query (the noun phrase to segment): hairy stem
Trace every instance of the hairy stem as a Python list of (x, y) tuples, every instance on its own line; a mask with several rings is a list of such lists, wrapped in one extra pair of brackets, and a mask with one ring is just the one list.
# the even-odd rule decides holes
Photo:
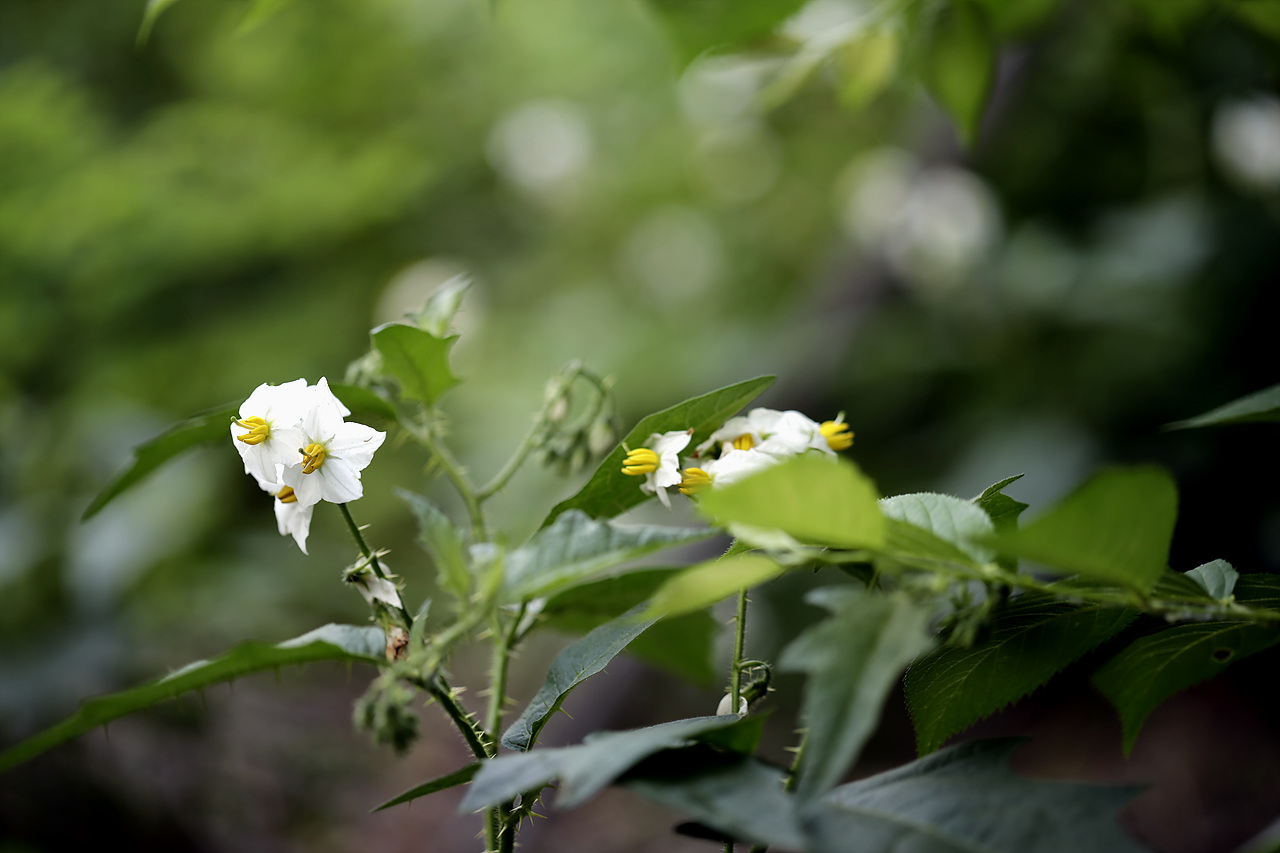
[(741, 689), (741, 674), (744, 646), (746, 617), (748, 600), (746, 587), (739, 591), (736, 610), (734, 648), (730, 676), (731, 713), (739, 713)]
[(400, 422), (427, 450), (439, 465), (453, 485), (466, 506), (471, 523), (473, 536), (476, 542), (488, 541), (489, 537), (487, 525), (481, 504), (474, 487), (466, 475), (463, 468), (450, 451), (439, 439), (426, 421), (420, 424), (402, 416)]

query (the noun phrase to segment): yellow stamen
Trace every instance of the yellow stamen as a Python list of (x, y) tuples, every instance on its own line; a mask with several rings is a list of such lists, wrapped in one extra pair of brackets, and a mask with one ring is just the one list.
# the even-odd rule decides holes
[(277, 495), (277, 499), (282, 503), (294, 503), (298, 501), (294, 488), (285, 485)]
[(744, 434), (737, 437), (732, 443), (733, 448), (739, 450), (750, 450), (756, 445), (751, 434)]
[(660, 464), (660, 458), (656, 452), (647, 448), (638, 448), (628, 452), (623, 464), (622, 472), (627, 475), (636, 476), (646, 475), (657, 471)]
[(704, 469), (693, 467), (684, 469), (682, 479), (678, 486), (679, 491), (686, 496), (693, 496), (708, 488), (712, 482), (711, 477)]
[(820, 424), (820, 433), (825, 437), (830, 448), (837, 452), (848, 449), (854, 442), (854, 434), (846, 423), (835, 421), (828, 421)]
[(316, 443), (311, 443), (305, 448), (299, 449), (303, 456), (303, 474), (309, 474), (317, 470), (324, 464), (326, 453), (324, 446)]
[(254, 416), (235, 421), (235, 425), (245, 428), (250, 431), (235, 438), (240, 441), (250, 445), (260, 444), (268, 438), (270, 433), (270, 427), (263, 417)]

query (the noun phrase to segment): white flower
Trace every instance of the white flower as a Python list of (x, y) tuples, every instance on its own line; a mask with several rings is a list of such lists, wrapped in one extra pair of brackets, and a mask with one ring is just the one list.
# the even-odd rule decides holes
[(345, 422), (339, 408), (329, 404), (317, 395), (317, 404), (310, 408), (296, 428), (282, 431), (281, 440), (288, 438), (296, 449), (293, 460), (284, 464), (281, 481), (294, 489), (298, 502), (304, 506), (313, 505), (321, 500), (337, 503), (346, 503), (360, 498), (363, 493), (360, 472), (371, 463), (374, 452), (385, 440), (385, 433), (362, 424)]
[(754, 451), (783, 459), (811, 451), (833, 456), (837, 450), (846, 449), (853, 441), (841, 419), (820, 424), (795, 410), (780, 411), (764, 408), (756, 408), (747, 413), (730, 419), (697, 448), (697, 455), (703, 456), (719, 445), (722, 457), (732, 451)]
[[(720, 701), (716, 711), (716, 716), (724, 716), (734, 714), (731, 709), (732, 703), (732, 698), (731, 694), (726, 694)], [(748, 712), (748, 703), (745, 697), (739, 696), (739, 709), (737, 713), (738, 716), (746, 716)]]
[[(380, 602), (392, 609), (404, 610), (404, 607), (396, 585), (386, 577), (379, 577), (374, 574), (369, 560), (363, 560), (347, 570), (344, 575), (345, 581), (357, 587), (369, 605), (373, 606), (375, 602)], [(390, 574), (388, 565), (383, 561), (378, 562), (384, 574)]]
[(306, 542), (315, 504), (303, 505), (298, 501), (291, 487), (285, 486), (276, 496), (274, 507), (279, 532), (282, 536), (291, 535), (303, 553), (307, 554)]
[[(232, 423), (230, 429), (235, 445), (243, 460), (246, 472), (255, 477), (260, 484), (277, 485), (277, 466), (296, 456), (296, 445), (289, 447), (293, 439), (284, 431), (295, 426), (310, 408), (314, 394), (309, 389), (305, 379), (299, 379), (276, 386), (263, 384), (257, 387), (239, 409), (240, 419)], [(328, 392), (327, 383), (323, 389)]]
[(781, 461), (781, 457), (756, 450), (731, 450), (718, 459), (703, 463), (702, 468), (710, 478), (711, 485), (719, 487), (729, 485), (774, 465)]
[(685, 448), (691, 439), (691, 430), (680, 430), (659, 434), (650, 434), (643, 447), (629, 451), (622, 469), (624, 474), (646, 477), (640, 488), (645, 492), (657, 495), (665, 507), (670, 508), (670, 502), (665, 489), (680, 485), (682, 479), (679, 467), (679, 452)]

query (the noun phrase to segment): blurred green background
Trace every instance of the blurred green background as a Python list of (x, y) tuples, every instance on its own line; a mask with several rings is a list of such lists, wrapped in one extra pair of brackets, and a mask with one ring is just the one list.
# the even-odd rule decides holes
[[(688, 25), (678, 4), (632, 0), (309, 0), (287, 3), (183, 0), (137, 45), (143, 0), (0, 0), (0, 424), (0, 731), (6, 744), (52, 721), (85, 696), (129, 684), (249, 637), (276, 641), (326, 621), (363, 621), (366, 606), (335, 582), (351, 549), (337, 514), (316, 513), (309, 559), (276, 533), (269, 506), (227, 445), (192, 453), (83, 525), (79, 514), (140, 443), (183, 416), (243, 399), (258, 383), (341, 378), (376, 324), (401, 318), (456, 273), (476, 280), (457, 323), (456, 367), (466, 381), (446, 398), (455, 450), (482, 480), (498, 467), (538, 407), (545, 377), (574, 357), (615, 378), (623, 423), (717, 386), (769, 372), (780, 377), (763, 402), (825, 419), (843, 410), (858, 436), (853, 455), (887, 494), (926, 489), (967, 495), (1024, 470), (1013, 495), (1042, 507), (1103, 463), (1155, 461), (1173, 469), (1183, 493), (1172, 564), (1181, 571), (1220, 556), (1244, 571), (1280, 570), (1280, 503), (1274, 499), (1275, 431), (1265, 424), (1198, 433), (1162, 433), (1160, 427), (1277, 381), (1273, 329), (1280, 278), (1280, 5), (1272, 0), (981, 1), (1002, 46), (991, 101), (970, 149), (918, 82), (929, 58), (919, 19), (889, 20), (884, 74), (867, 68), (865, 32), (882, 5), (866, 0), (813, 0), (773, 35), (685, 65)], [(105, 837), (165, 850), (473, 849), (475, 827), (446, 804), (368, 818), (366, 808), (460, 760), (450, 734), (397, 762), (346, 726), (364, 675), (307, 671), (211, 693), (207, 704), (120, 723), (0, 780), (0, 850), (66, 850)], [(365, 475), (367, 497), (356, 508), (419, 600), (431, 582), (394, 484), (450, 499), (418, 450), (388, 444)], [(673, 850), (665, 816), (612, 792), (594, 815), (529, 835), (529, 849)], [(639, 696), (661, 686), (664, 715), (707, 713), (717, 692), (680, 686), (639, 665), (618, 663), (608, 684), (574, 697), (582, 728), (646, 721)], [(496, 502), (499, 519), (521, 536), (577, 484), (531, 469)], [(785, 583), (760, 621), (755, 641), (765, 655), (806, 615)], [(1223, 850), (1258, 828), (1265, 804), (1222, 831), (1182, 832), (1178, 850)], [(908, 760), (911, 735), (892, 713), (881, 760)], [(1274, 712), (1246, 664), (1234, 697)], [(602, 843), (624, 820), (661, 825)], [(429, 732), (445, 730), (434, 708), (423, 713)], [(515, 687), (524, 699), (542, 673)]]

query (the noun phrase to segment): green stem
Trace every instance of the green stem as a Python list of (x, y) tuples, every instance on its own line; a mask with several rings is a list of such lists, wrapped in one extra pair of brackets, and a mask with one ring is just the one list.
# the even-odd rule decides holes
[(401, 424), (422, 444), (438, 463), (454, 486), (466, 506), (471, 523), (474, 539), (479, 542), (488, 541), (489, 535), (483, 510), (474, 488), (456, 459), (445, 445), (439, 441), (428, 424), (416, 424), (410, 418), (401, 417)]
[(419, 686), (426, 690), (442, 707), (458, 729), (477, 759), (486, 760), (496, 755), (496, 748), (490, 736), (476, 722), (473, 715), (463, 707), (441, 677), (437, 676), (424, 682), (417, 682)]
[(741, 674), (745, 635), (745, 627), (748, 601), (747, 596), (747, 589), (743, 588), (739, 591), (737, 604), (734, 648), (730, 679), (731, 713), (739, 713), (741, 691)]
[(375, 575), (381, 579), (386, 580), (387, 576), (382, 569), (377, 557), (367, 543), (360, 527), (353, 518), (346, 503), (338, 504), (338, 505), (362, 555), (367, 559)]
[[(486, 727), (495, 740), (495, 753), (504, 715), (510, 658), (517, 639), (517, 632), (524, 617), (526, 606), (523, 602), (505, 630), (500, 623), (494, 625), (494, 640), (491, 660), (489, 701)], [(515, 801), (508, 801), (489, 809), (486, 815), (486, 831), (494, 833), (490, 846), (502, 853), (508, 853), (513, 850), (516, 830), (511, 824)]]

